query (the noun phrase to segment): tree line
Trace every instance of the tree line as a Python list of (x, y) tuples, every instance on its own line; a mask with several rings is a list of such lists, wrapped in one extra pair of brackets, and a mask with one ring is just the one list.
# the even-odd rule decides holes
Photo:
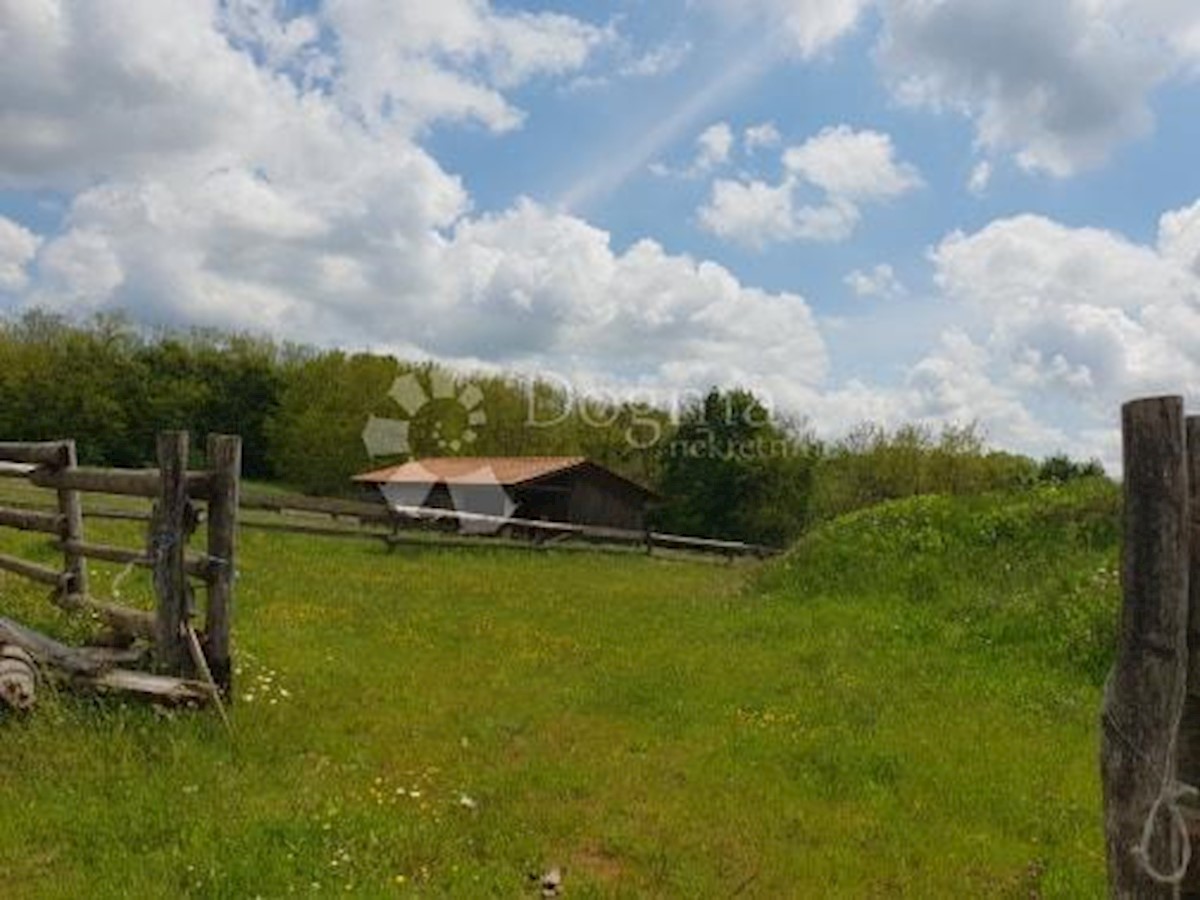
[[(923, 493), (972, 493), (1104, 475), (1098, 463), (1057, 456), (1041, 461), (988, 449), (974, 425), (942, 430), (912, 424), (890, 431), (868, 422), (836, 442), (820, 442), (802, 422), (772, 416), (750, 391), (718, 386), (675, 409), (574, 393), (564, 385), (494, 373), (457, 373), (438, 366), (374, 353), (332, 350), (213, 330), (170, 331), (141, 328), (124, 316), (107, 314), (80, 321), (38, 310), (0, 320), (0, 438), (14, 441), (74, 437), (84, 464), (136, 467), (152, 463), (157, 432), (170, 429), (241, 434), (245, 476), (319, 495), (352, 493), (351, 475), (406, 458), (434, 455), (581, 455), (592, 459), (656, 490), (663, 498), (652, 513), (656, 527), (681, 533), (781, 544), (796, 537), (811, 523), (884, 500)], [(374, 418), (397, 440), (369, 450), (363, 427)]]

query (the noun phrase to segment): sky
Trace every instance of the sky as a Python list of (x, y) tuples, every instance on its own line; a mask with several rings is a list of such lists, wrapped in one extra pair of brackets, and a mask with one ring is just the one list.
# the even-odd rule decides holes
[(243, 329), (292, 340), (555, 378), (578, 389), (664, 402), (714, 384), (752, 388), (773, 406), (833, 438), (861, 422), (979, 425), (994, 446), (1035, 455), (1063, 452), (1119, 464), (1119, 404), (1135, 396), (1172, 392), (1200, 398), (1200, 5), (1190, 0), (518, 0), (224, 0), (0, 0), (0, 313), (38, 307), (80, 316), (121, 309), (145, 324)]

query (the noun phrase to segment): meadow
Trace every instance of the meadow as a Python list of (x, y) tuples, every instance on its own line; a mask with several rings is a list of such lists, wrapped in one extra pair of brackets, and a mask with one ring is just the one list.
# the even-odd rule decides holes
[[(213, 713), (163, 712), (115, 699), (44, 693), (36, 713), (23, 719), (0, 715), (0, 882), (7, 897), (537, 896), (529, 875), (560, 865), (567, 897), (1099, 896), (1105, 891), (1095, 725), (1117, 603), (1117, 496), (1106, 481), (974, 498), (917, 497), (863, 510), (819, 527), (784, 557), (765, 564), (730, 566), (605, 555), (404, 548), (391, 553), (372, 543), (245, 530), (242, 536), (235, 635), (238, 669), (230, 735)], [(0, 612), (67, 636), (73, 632), (37, 588), (0, 574)], [(149, 576), (95, 564), (92, 590), (149, 605)], [(132, 524), (88, 522), (92, 538), (125, 545), (139, 540)], [(0, 533), (0, 549), (52, 559), (42, 539)]]

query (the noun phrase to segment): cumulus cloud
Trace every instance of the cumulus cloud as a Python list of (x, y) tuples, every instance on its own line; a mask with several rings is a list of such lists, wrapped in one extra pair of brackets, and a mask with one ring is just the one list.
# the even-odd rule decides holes
[[(996, 220), (976, 231), (949, 233), (928, 253), (940, 299), (958, 309), (956, 326), (942, 327), (934, 345), (924, 350), (893, 384), (874, 384), (858, 380), (828, 384), (808, 400), (807, 410), (820, 429), (837, 434), (866, 418), (893, 426), (906, 422), (962, 425), (977, 422), (995, 445), (1037, 456), (1061, 450), (1079, 458), (1099, 457), (1110, 471), (1120, 471), (1120, 447), (1116, 410), (1134, 396), (1182, 392), (1194, 403), (1200, 396), (1200, 350), (1193, 337), (1200, 333), (1200, 233), (1200, 201), (1162, 214), (1154, 243), (1140, 243), (1108, 230), (1069, 226), (1041, 216), (1022, 215)], [(870, 272), (863, 274), (862, 286), (875, 284)]]
[(705, 129), (697, 139), (698, 152), (694, 167), (702, 173), (725, 163), (729, 160), (734, 141), (733, 133), (728, 123), (720, 122)]
[[(936, 282), (946, 299), (965, 308), (975, 325), (956, 354), (935, 353), (911, 369), (909, 387), (920, 387), (925, 399), (905, 406), (915, 414), (953, 408), (950, 397), (960, 397), (962, 410), (972, 409), (1004, 445), (1044, 453), (1057, 447), (1082, 456), (1102, 454), (1110, 468), (1118, 463), (1113, 425), (1116, 408), (1132, 396), (1166, 393), (1200, 396), (1200, 351), (1192, 337), (1200, 332), (1200, 279), (1194, 266), (1196, 205), (1163, 214), (1156, 244), (1139, 244), (1113, 232), (1091, 228), (1073, 228), (1040, 216), (1026, 215), (998, 220), (974, 233), (951, 233), (930, 251)], [(1030, 410), (1051, 408), (1062, 422), (1039, 420)]]
[[(827, 128), (800, 145), (789, 148), (782, 155), (784, 178), (774, 185), (756, 179), (746, 180), (716, 179), (707, 202), (697, 213), (701, 226), (719, 237), (759, 249), (771, 243), (804, 240), (833, 242), (848, 239), (861, 219), (861, 205), (897, 197), (921, 186), (921, 179), (913, 165), (899, 161), (889, 135), (869, 130), (857, 131), (845, 125)], [(815, 190), (820, 196), (820, 203), (806, 203), (801, 199), (804, 192)]]
[(7, 217), (0, 215), (0, 292), (18, 292), (28, 284), (27, 266), (33, 259), (41, 240), (37, 235)]
[(855, 269), (844, 278), (844, 282), (858, 297), (876, 297), (886, 299), (893, 299), (907, 295), (907, 290), (890, 264), (882, 263), (867, 272)]
[(801, 145), (790, 148), (784, 153), (783, 161), (786, 168), (809, 183), (824, 190), (829, 195), (854, 200), (886, 199), (904, 194), (920, 185), (921, 180), (915, 168), (906, 163), (897, 161), (890, 136), (871, 130), (855, 130), (845, 125), (827, 128)]
[(957, 111), (973, 119), (979, 145), (993, 152), (1012, 153), (1023, 168), (1063, 177), (1104, 162), (1117, 145), (1146, 134), (1153, 124), (1148, 95), (1165, 79), (1200, 60), (1200, 5), (1174, 0), (1145, 3), (1128, 0), (1065, 0), (1055, 3), (1021, 0), (1000, 4), (986, 0), (931, 2), (927, 0), (882, 0), (884, 28), (876, 55), (895, 93), (906, 102), (936, 110)]
[(772, 122), (766, 122), (747, 127), (744, 132), (743, 141), (747, 152), (754, 152), (760, 149), (768, 149), (777, 146), (781, 140), (781, 136), (776, 125)]
[(677, 170), (661, 162), (651, 164), (650, 169), (652, 173), (662, 177), (669, 177), (673, 176), (687, 179), (698, 178), (728, 163), (735, 145), (735, 136), (731, 126), (722, 120), (707, 127), (695, 138), (695, 154), (690, 163)]
[[(669, 253), (651, 240), (616, 249), (607, 231), (526, 200), (493, 215), (473, 216), (467, 190), (417, 143), (419, 123), (468, 115), (493, 128), (511, 122), (505, 90), (529, 78), (576, 70), (601, 34), (594, 26), (561, 16), (497, 12), (484, 2), (330, 3), (309, 18), (280, 19), (274, 4), (245, 0), (215, 10), (192, 2), (157, 0), (102, 16), (89, 3), (6, 6), (1, 39), (19, 60), (0, 53), (0, 118), (0, 181), (12, 185), (75, 189), (60, 229), (43, 238), (0, 218), (0, 288), (25, 302), (68, 312), (126, 308), (145, 321), (267, 330), (280, 337), (389, 349), (424, 356), (570, 373), (591, 383), (705, 386), (713, 382), (758, 385), (780, 378), (799, 390), (819, 384), (827, 365), (824, 343), (803, 297), (749, 288), (720, 265)], [(718, 122), (698, 140), (698, 163), (714, 167), (727, 160), (735, 141), (730, 126)]]
[(519, 367), (567, 368), (594, 381), (641, 379), (651, 376), (654, 383), (704, 386), (714, 381), (757, 384), (784, 377), (799, 386), (816, 386), (824, 377), (827, 365), (824, 345), (806, 302), (796, 294), (770, 293), (743, 286), (729, 271), (715, 264), (667, 253), (654, 241), (642, 240), (623, 252), (613, 250), (609, 234), (574, 217), (552, 213), (526, 199), (507, 213), (462, 222), (447, 250), (446, 270), (457, 275), (450, 295), (460, 299), (439, 343), (454, 356), (470, 357), (498, 347)]
[(1200, 200), (1188, 207), (1164, 214), (1160, 219), (1158, 243), (1159, 251), (1167, 258), (1179, 264), (1200, 278)]
[(1027, 170), (1063, 177), (1103, 163), (1119, 145), (1147, 134), (1153, 126), (1151, 93), (1170, 79), (1200, 75), (1200, 6), (1191, 0), (1008, 0), (1002, 4), (991, 0), (707, 0), (734, 15), (763, 17), (780, 30), (804, 59), (822, 52), (855, 28), (869, 8), (876, 7), (883, 24), (874, 55), (894, 95), (910, 105), (962, 114), (974, 123), (978, 145), (996, 154), (1010, 154)]
[(379, 0), (329, 0), (322, 7), (322, 18), (337, 38), (339, 71), (336, 87), (342, 98), (370, 121), (401, 121), (414, 128), (437, 119), (474, 119), (499, 132), (519, 126), (523, 115), (509, 103), (503, 92), (538, 76), (564, 75), (579, 70), (594, 50), (612, 37), (610, 31), (560, 13), (507, 12), (493, 8), (489, 0), (445, 0), (437, 3)]
[(116, 173), (133, 173), (167, 159), (181, 166), (217, 146), (243, 148), (246, 135), (259, 133), (275, 119), (274, 111), (284, 103), (290, 87), (260, 72), (248, 57), (233, 50), (214, 26), (207, 4), (154, 1), (107, 6), (67, 2), (3, 3), (0, 15), (0, 186), (62, 186), (84, 183)]
[(335, 144), (338, 132), (368, 129), (377, 137), (397, 139), (439, 119), (474, 119), (498, 131), (518, 126), (522, 116), (502, 92), (538, 75), (562, 74), (580, 67), (608, 32), (560, 14), (500, 13), (481, 0), (449, 0), (435, 4), (331, 0), (314, 16), (279, 19), (275, 4), (249, 0), (221, 6), (177, 0), (136, 0), (116, 5), (47, 0), (35, 3), (3, 2), (0, 12), (0, 187), (82, 186), (104, 178), (175, 168), (238, 165), (296, 131), (325, 132), (322, 141)]

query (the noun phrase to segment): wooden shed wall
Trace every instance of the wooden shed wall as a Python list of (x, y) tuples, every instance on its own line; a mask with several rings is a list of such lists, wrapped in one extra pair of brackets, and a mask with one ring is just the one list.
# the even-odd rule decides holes
[(586, 470), (575, 473), (572, 485), (569, 508), (569, 521), (575, 524), (598, 525), (635, 530), (643, 530), (645, 523), (645, 496), (634, 487), (600, 470)]

